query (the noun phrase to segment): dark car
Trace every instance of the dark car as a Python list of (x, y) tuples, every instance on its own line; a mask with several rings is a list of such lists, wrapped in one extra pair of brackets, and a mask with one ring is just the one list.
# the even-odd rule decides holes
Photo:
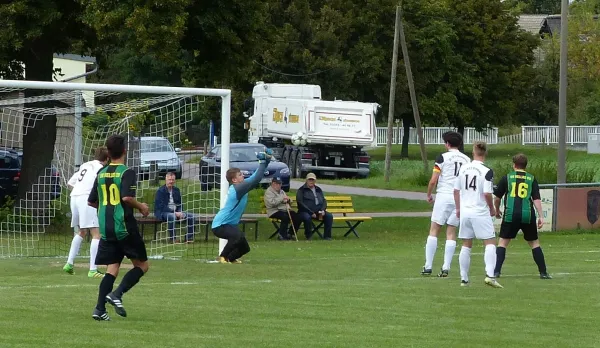
[[(0, 148), (0, 200), (2, 204), (6, 201), (6, 196), (8, 196), (12, 199), (16, 198), (18, 192), (18, 188), (20, 180), (21, 170), (23, 159), (23, 150), (16, 148)], [(50, 199), (55, 199), (61, 194), (60, 177), (58, 169), (54, 166), (52, 166), (48, 173), (37, 182), (44, 186), (48, 185), (49, 187)]]
[[(232, 143), (230, 146), (230, 168), (234, 167), (239, 168), (246, 179), (252, 175), (257, 169), (259, 164), (257, 158), (257, 153), (266, 151), (266, 146), (259, 144), (237, 143)], [(217, 145), (201, 158), (200, 165), (199, 179), (201, 183), (201, 189), (204, 191), (220, 187), (221, 159), (221, 146)], [(260, 185), (261, 187), (265, 188), (269, 186), (273, 177), (279, 177), (282, 182), (282, 189), (287, 192), (290, 190), (290, 172), (287, 165), (276, 160), (272, 160), (269, 164)]]

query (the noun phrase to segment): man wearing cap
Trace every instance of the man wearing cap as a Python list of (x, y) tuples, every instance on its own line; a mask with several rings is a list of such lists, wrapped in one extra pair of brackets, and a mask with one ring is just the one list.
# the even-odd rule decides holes
[(298, 205), (298, 216), (300, 220), (304, 222), (305, 230), (305, 235), (308, 240), (312, 237), (312, 219), (323, 220), (324, 230), (324, 239), (331, 240), (332, 234), (333, 217), (332, 214), (326, 211), (327, 205), (323, 192), (316, 184), (316, 175), (313, 173), (308, 173), (305, 184), (298, 189), (296, 197)]
[(291, 210), (288, 205), (292, 201), (281, 188), (282, 184), (281, 178), (277, 177), (273, 177), (270, 187), (265, 191), (264, 198), (265, 205), (268, 217), (280, 220), (279, 235), (279, 240), (290, 240), (290, 234), (288, 231), (288, 226), (290, 222), (290, 215), (296, 232), (297, 232), (301, 221), (298, 218), (296, 212)]

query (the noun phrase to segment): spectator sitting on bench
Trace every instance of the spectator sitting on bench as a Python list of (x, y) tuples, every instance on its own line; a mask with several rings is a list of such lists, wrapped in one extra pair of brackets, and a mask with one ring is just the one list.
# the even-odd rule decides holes
[(296, 197), (298, 208), (298, 215), (300, 220), (304, 222), (306, 239), (310, 239), (312, 236), (312, 219), (323, 220), (324, 230), (324, 240), (331, 240), (332, 235), (333, 215), (326, 211), (327, 203), (322, 190), (316, 184), (316, 175), (313, 173), (308, 173), (305, 184), (298, 189)]
[(168, 227), (169, 237), (171, 242), (178, 242), (175, 236), (175, 221), (186, 219), (187, 221), (187, 229), (186, 242), (191, 243), (193, 242), (194, 234), (194, 218), (193, 214), (182, 211), (182, 199), (180, 191), (175, 185), (175, 173), (170, 172), (165, 175), (165, 185), (161, 186), (157, 191), (155, 197), (154, 209), (155, 217), (160, 220), (168, 223)]
[(288, 205), (292, 201), (281, 188), (282, 183), (281, 179), (277, 177), (273, 177), (270, 187), (266, 189), (264, 196), (264, 201), (267, 213), (267, 215), (271, 218), (280, 220), (279, 235), (279, 240), (289, 240), (292, 235), (293, 231), (288, 231), (291, 215), (291, 217), (294, 229), (297, 231), (301, 222), (295, 211), (291, 210)]

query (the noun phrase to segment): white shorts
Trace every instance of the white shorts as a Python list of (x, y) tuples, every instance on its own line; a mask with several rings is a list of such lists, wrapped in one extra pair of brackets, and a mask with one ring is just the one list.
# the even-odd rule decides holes
[(453, 194), (442, 193), (436, 195), (431, 218), (431, 221), (436, 223), (441, 226), (448, 225), (458, 227), (460, 221), (456, 215), (456, 211), (454, 198)]
[(70, 204), (72, 217), (71, 222), (71, 227), (75, 227), (79, 226), (80, 229), (89, 228), (98, 228), (99, 226), (98, 218), (97, 213), (97, 209), (87, 205), (88, 195), (71, 196), (71, 200)]
[(495, 231), (492, 218), (491, 216), (462, 217), (461, 215), (460, 222), (460, 228), (458, 236), (459, 239), (476, 239), (483, 240), (495, 238)]

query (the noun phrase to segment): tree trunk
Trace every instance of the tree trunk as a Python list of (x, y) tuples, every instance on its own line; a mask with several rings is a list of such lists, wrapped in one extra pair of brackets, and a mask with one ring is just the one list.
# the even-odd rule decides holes
[[(23, 158), (18, 193), (18, 200), (26, 199), (31, 202), (44, 201), (48, 202), (52, 186), (56, 181), (51, 169), (57, 132), (56, 127), (56, 115), (24, 112), (23, 127)], [(26, 73), (25, 80), (52, 81), (53, 69), (53, 50), (39, 42), (34, 46), (35, 50), (24, 60)], [(24, 104), (24, 108), (45, 108), (50, 111), (54, 103), (49, 101)], [(37, 90), (29, 89), (24, 91), (25, 98), (53, 93), (53, 90)], [(34, 209), (43, 207), (26, 207)]]
[[(465, 127), (462, 123), (457, 126), (457, 132), (460, 133), (464, 140), (464, 133)], [(459, 151), (462, 151), (460, 152), (465, 153), (464, 146), (464, 141), (459, 147)]]
[(405, 115), (402, 119), (403, 123), (403, 129), (404, 135), (403, 133), (402, 139), (401, 158), (407, 158), (409, 157), (408, 153), (408, 149), (410, 137), (411, 118), (409, 115)]

